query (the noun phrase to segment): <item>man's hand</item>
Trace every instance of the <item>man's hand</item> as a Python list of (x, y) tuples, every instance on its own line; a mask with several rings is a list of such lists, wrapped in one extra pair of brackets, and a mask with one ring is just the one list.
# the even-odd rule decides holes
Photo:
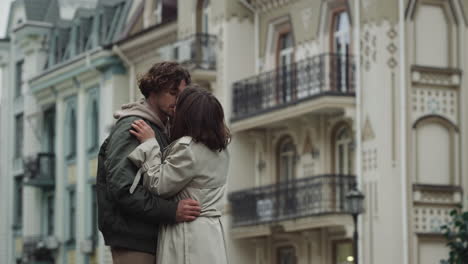
[(201, 208), (198, 202), (194, 200), (190, 199), (187, 199), (179, 201), (176, 213), (176, 221), (179, 222), (189, 222), (195, 220), (200, 214)]

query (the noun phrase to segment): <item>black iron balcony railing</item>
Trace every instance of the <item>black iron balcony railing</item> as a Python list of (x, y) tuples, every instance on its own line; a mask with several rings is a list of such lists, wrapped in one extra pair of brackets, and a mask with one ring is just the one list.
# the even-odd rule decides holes
[(267, 72), (233, 83), (233, 106), (232, 121), (236, 121), (281, 108), (323, 95), (346, 96), (354, 96), (355, 92), (355, 67), (353, 57), (349, 55), (331, 54), (322, 54), (287, 65), (282, 66), (272, 71)]
[(271, 223), (280, 221), (327, 214), (347, 214), (346, 201), (345, 202), (347, 192), (355, 186), (356, 182), (355, 176), (347, 175), (319, 175), (260, 187), (236, 192), (229, 194), (229, 200), (231, 204), (233, 221), (232, 223), (234, 227)]
[[(51, 246), (49, 240), (52, 239), (39, 235), (34, 236), (25, 236), (23, 243), (23, 259), (27, 261), (27, 263), (33, 262), (34, 263), (38, 263), (42, 261), (46, 263), (53, 263), (54, 262)], [(57, 245), (52, 245), (55, 246)]]
[(52, 153), (39, 153), (33, 157), (26, 158), (24, 162), (25, 177), (24, 184), (29, 185), (40, 187), (53, 187), (55, 182), (55, 155)]
[(213, 35), (202, 33), (197, 33), (185, 39), (179, 41), (176, 46), (174, 53), (176, 60), (188, 67), (192, 69), (215, 70), (216, 68), (216, 49), (217, 37)]

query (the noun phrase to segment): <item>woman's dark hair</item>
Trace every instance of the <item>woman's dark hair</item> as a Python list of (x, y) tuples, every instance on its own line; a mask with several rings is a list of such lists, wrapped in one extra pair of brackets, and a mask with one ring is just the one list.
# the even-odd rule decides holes
[(205, 89), (201, 88), (196, 85), (190, 85), (180, 94), (177, 101), (175, 114), (171, 128), (171, 140), (173, 141), (185, 136), (190, 136), (197, 142), (201, 142), (213, 151), (220, 151), (225, 150), (230, 141), (230, 133), (225, 123), (223, 109), (217, 98), (211, 93)]
[(178, 63), (174, 62), (161, 62), (153, 65), (146, 74), (143, 75), (138, 78), (138, 85), (141, 92), (145, 98), (148, 98), (151, 92), (157, 93), (168, 90), (175, 90), (177, 91), (181, 81), (184, 80), (187, 86), (191, 83), (191, 78), (189, 72)]

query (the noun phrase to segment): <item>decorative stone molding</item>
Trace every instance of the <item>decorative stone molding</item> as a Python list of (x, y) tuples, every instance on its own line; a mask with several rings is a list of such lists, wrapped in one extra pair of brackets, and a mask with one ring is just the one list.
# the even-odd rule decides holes
[(413, 216), (414, 232), (420, 234), (440, 234), (441, 232), (440, 227), (450, 221), (450, 211), (454, 208), (446, 206), (415, 206), (413, 209)]
[(250, 3), (253, 7), (262, 11), (262, 12), (266, 12), (277, 8), (283, 7), (283, 6), (296, 1), (298, 0), (251, 0)]
[(375, 139), (375, 133), (372, 127), (372, 125), (370, 121), (368, 115), (364, 124), (362, 135), (362, 140), (364, 141), (368, 141), (374, 139)]
[(413, 198), (415, 203), (439, 204), (446, 205), (454, 205), (462, 203), (462, 190), (459, 186), (441, 185), (431, 185), (413, 184)]
[(429, 88), (413, 88), (412, 95), (412, 110), (413, 122), (424, 116), (431, 115), (439, 115), (449, 120), (455, 124), (458, 124), (458, 96), (459, 92), (455, 89), (449, 88), (440, 88), (433, 87)]
[(363, 168), (363, 172), (368, 172), (376, 170), (378, 167), (378, 155), (377, 148), (372, 148), (374, 149), (367, 149), (363, 150), (362, 154)]
[(459, 87), (461, 83), (461, 71), (458, 69), (445, 68), (425, 67), (415, 65), (411, 67), (411, 80), (414, 85), (425, 85), (443, 87)]

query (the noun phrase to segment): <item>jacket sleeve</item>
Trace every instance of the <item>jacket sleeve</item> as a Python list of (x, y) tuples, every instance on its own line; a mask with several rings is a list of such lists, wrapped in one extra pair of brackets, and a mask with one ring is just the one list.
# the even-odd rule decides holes
[(107, 179), (108, 187), (108, 192), (113, 199), (118, 205), (120, 209), (126, 213), (136, 217), (141, 217), (144, 221), (153, 222), (175, 223), (176, 212), (178, 203), (165, 200), (152, 194), (141, 185), (137, 185), (132, 195), (129, 191), (136, 175), (138, 169), (127, 157), (139, 144), (138, 140), (129, 133), (131, 126), (132, 118), (126, 118), (117, 123), (114, 132), (110, 138), (107, 150), (107, 159), (105, 164), (108, 172)]
[(161, 152), (158, 144), (155, 139), (150, 139), (139, 145), (128, 157), (134, 164), (141, 166), (144, 179), (143, 181), (146, 188), (156, 195), (166, 198), (172, 197), (183, 189), (193, 178), (196, 172), (194, 170), (195, 158), (188, 142), (181, 140), (173, 145), (168, 151), (165, 160), (161, 163)]

